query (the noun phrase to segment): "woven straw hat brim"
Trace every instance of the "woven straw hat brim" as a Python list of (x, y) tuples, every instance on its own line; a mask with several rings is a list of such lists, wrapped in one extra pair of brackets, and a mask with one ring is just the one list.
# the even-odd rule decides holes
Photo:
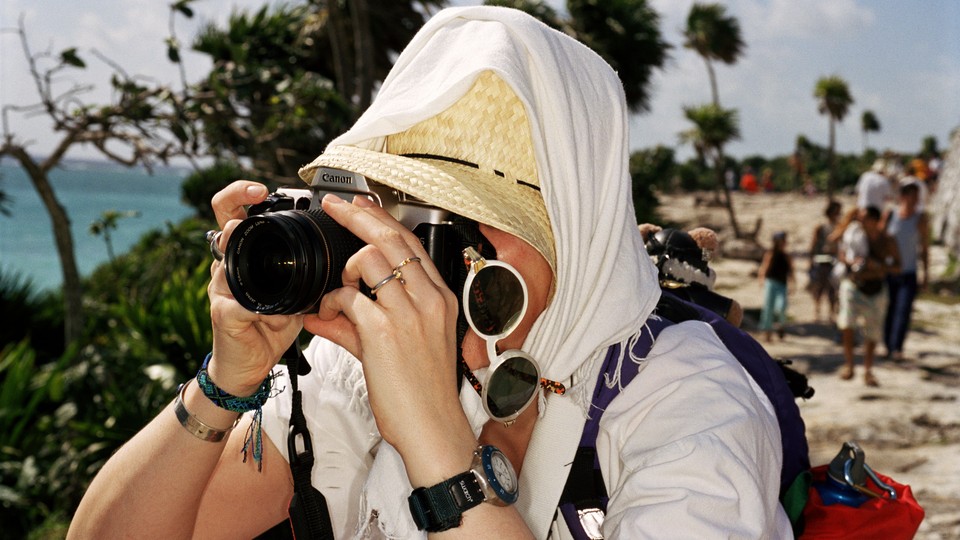
[(548, 215), (541, 194), (536, 189), (506, 178), (468, 166), (442, 160), (408, 157), (344, 145), (331, 147), (300, 171), (300, 177), (309, 182), (318, 167), (330, 167), (351, 171), (420, 199), (428, 203), (519, 237), (539, 251), (556, 273), (556, 259)]

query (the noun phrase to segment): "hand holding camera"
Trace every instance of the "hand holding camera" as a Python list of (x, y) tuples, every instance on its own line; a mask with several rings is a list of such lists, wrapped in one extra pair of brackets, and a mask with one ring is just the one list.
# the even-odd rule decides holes
[[(224, 253), (223, 265), (216, 265), (211, 293), (215, 332), (215, 358), (226, 357), (221, 351), (230, 350), (230, 369), (250, 373), (249, 379), (261, 382), (301, 327), (337, 343), (363, 361), (369, 398), (384, 437), (395, 442), (403, 438), (415, 444), (416, 428), (405, 435), (389, 431), (428, 405), (421, 400), (456, 399), (457, 300), (450, 288), (461, 289), (467, 272), (462, 262), (462, 244), (475, 244), (479, 235), (476, 225), (347, 171), (319, 170), (309, 190), (282, 190), (267, 197), (264, 191), (253, 201), (242, 188), (231, 186), (218, 195), (224, 233), (218, 244)], [(232, 360), (249, 355), (270, 357), (269, 361)], [(437, 418), (437, 422), (459, 425), (450, 418)], [(252, 203), (245, 220), (242, 205)], [(459, 407), (451, 407), (451, 414), (463, 415)]]
[[(255, 392), (264, 379), (277, 362), (283, 352), (293, 341), (302, 327), (302, 316), (276, 315), (264, 315), (247, 310), (236, 301), (227, 283), (224, 263), (215, 260), (211, 266), (211, 281), (208, 287), (208, 295), (210, 299), (213, 330), (213, 357), (209, 366), (209, 373), (220, 388), (236, 396), (250, 395)], [(221, 251), (225, 249), (235, 229), (246, 216), (246, 206), (262, 202), (266, 198), (268, 190), (263, 185), (247, 181), (236, 181), (215, 195), (211, 203), (223, 232), (216, 240)]]

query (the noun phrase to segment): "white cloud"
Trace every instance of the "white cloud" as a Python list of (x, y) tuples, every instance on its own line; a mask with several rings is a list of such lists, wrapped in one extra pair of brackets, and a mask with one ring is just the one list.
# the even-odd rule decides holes
[(877, 18), (868, 7), (858, 5), (857, 0), (771, 0), (767, 2), (756, 0), (745, 0), (739, 4), (744, 17), (744, 29), (750, 29), (745, 33), (762, 40), (780, 40), (786, 38), (815, 39), (827, 40), (838, 37), (848, 37), (871, 27)]
[[(747, 46), (745, 56), (734, 66), (715, 66), (722, 105), (739, 109), (743, 139), (729, 147), (731, 154), (740, 157), (747, 154), (779, 155), (789, 151), (798, 133), (824, 145), (827, 138), (827, 120), (817, 113), (812, 93), (816, 78), (836, 72), (848, 81), (857, 102), (838, 132), (838, 147), (844, 152), (860, 151), (859, 116), (865, 108), (875, 111), (884, 127), (882, 133), (871, 135), (871, 144), (909, 150), (917, 147), (922, 136), (933, 133), (945, 144), (948, 131), (960, 123), (960, 30), (948, 21), (960, 21), (960, 9), (954, 0), (932, 0), (923, 3), (871, 2), (862, 0), (726, 0), (727, 11), (739, 20)], [(167, 61), (163, 39), (168, 35), (168, 3), (154, 0), (101, 0), (96, 3), (55, 0), (1, 0), (0, 25), (15, 28), (19, 15), (24, 12), (32, 44), (38, 50), (52, 45), (52, 52), (76, 45), (91, 68), (70, 73), (73, 78), (96, 84), (101, 94), (89, 98), (94, 102), (108, 100), (107, 78), (110, 70), (88, 54), (93, 46), (133, 74), (144, 74), (163, 82), (175, 82), (179, 77), (174, 66)], [(631, 119), (631, 145), (635, 148), (664, 144), (678, 149), (680, 156), (692, 153), (689, 147), (679, 147), (677, 133), (688, 128), (681, 107), (710, 101), (709, 84), (703, 62), (696, 54), (682, 47), (682, 31), (693, 0), (651, 0), (651, 4), (661, 16), (662, 37), (674, 46), (666, 69), (656, 72), (651, 89), (651, 111)], [(28, 104), (36, 100), (15, 34), (0, 34), (0, 102)], [(225, 22), (235, 7), (254, 9), (263, 5), (263, 0), (232, 0), (216, 2), (196, 2), (194, 20), (177, 19), (178, 36), (187, 44), (203, 21)], [(194, 79), (205, 72), (210, 62), (203, 56), (184, 51), (189, 76)], [(30, 127), (30, 139), (50, 139), (49, 126)], [(918, 19), (933, 28), (923, 33), (900, 31), (911, 26)], [(563, 9), (565, 0), (548, 0), (552, 6)], [(482, 0), (458, 0), (459, 4), (479, 4)]]

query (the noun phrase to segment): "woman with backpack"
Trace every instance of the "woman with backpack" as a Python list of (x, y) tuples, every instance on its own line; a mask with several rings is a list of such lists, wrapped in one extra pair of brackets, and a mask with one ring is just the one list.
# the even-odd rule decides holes
[[(590, 523), (602, 537), (790, 537), (792, 529), (778, 501), (782, 449), (772, 404), (707, 324), (691, 320), (662, 330), (645, 359), (630, 355), (660, 297), (656, 270), (643, 249), (630, 198), (628, 115), (621, 82), (614, 71), (586, 46), (514, 9), (478, 7), (444, 10), (430, 20), (405, 49), (367, 112), (300, 174), (309, 183), (326, 174), (344, 184), (360, 176), (424, 212), (450, 211), (452, 221), (474, 221), (483, 239), (463, 252), (466, 283), (452, 291), (418, 238), (371, 195), (346, 201), (331, 193), (322, 198), (322, 211), (365, 243), (344, 265), (342, 283), (305, 314), (266, 316), (243, 308), (228, 286), (223, 263), (213, 262), (210, 288), (213, 350), (195, 379), (188, 381), (165, 410), (109, 460), (91, 485), (72, 523), (70, 537), (113, 538), (148, 532), (159, 537), (252, 537), (287, 519), (301, 499), (288, 463), (311, 449), (310, 485), (324, 495), (334, 537), (423, 538), (445, 530), (444, 538), (569, 538), (585, 524), (566, 521), (556, 511), (598, 384), (617, 385), (618, 365), (640, 363), (640, 372), (606, 407), (595, 450), (609, 497), (605, 517)], [(240, 180), (216, 195), (213, 204), (222, 232), (211, 249), (227, 249), (249, 206), (268, 196), (263, 186)], [(302, 328), (316, 335), (304, 353), (312, 370), (300, 379), (303, 404), (294, 404), (287, 390), (297, 376), (274, 366)], [(293, 410), (304, 413), (311, 436), (288, 439)], [(469, 325), (458, 340), (458, 299)], [(242, 418), (233, 405), (252, 406)]]

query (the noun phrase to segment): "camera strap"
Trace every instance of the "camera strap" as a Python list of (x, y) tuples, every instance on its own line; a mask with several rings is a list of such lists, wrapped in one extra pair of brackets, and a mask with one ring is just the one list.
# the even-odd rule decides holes
[(332, 524), (325, 498), (321, 492), (312, 486), (311, 480), (314, 457), (311, 438), (302, 409), (302, 394), (298, 387), (298, 376), (311, 370), (296, 340), (283, 356), (287, 363), (292, 394), (292, 406), (288, 439), (288, 456), (294, 484), (294, 494), (289, 507), (289, 529), (295, 539), (324, 540), (334, 540)]

